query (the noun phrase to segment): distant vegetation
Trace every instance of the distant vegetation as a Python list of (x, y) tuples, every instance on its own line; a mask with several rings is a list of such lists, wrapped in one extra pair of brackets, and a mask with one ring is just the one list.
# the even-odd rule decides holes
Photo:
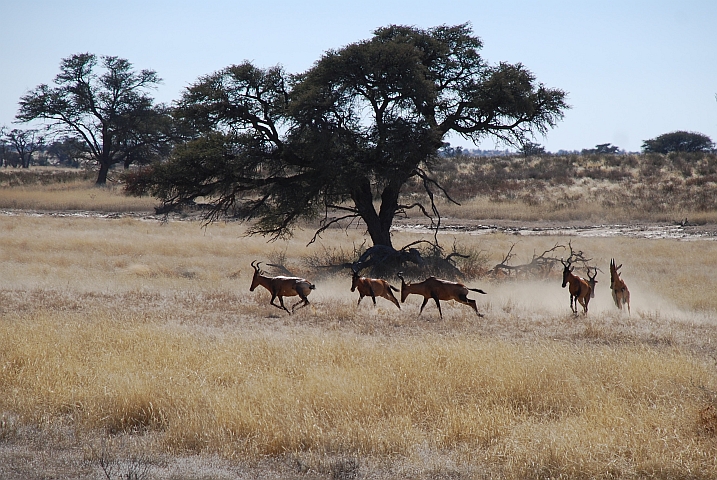
[(645, 140), (642, 148), (644, 153), (663, 153), (665, 154), (675, 152), (708, 152), (714, 150), (715, 145), (711, 138), (703, 134), (694, 132), (676, 131), (661, 135), (653, 139)]
[[(651, 219), (661, 221), (717, 212), (717, 155), (713, 153), (692, 153), (607, 155), (591, 154), (486, 157), (458, 156), (451, 162), (443, 162), (434, 167), (435, 178), (457, 202), (468, 204), (478, 198), (485, 198), (496, 204), (514, 203), (532, 208), (533, 215), (544, 219), (567, 219), (553, 215), (561, 212), (570, 214), (568, 219), (579, 220), (647, 220)], [(451, 216), (480, 218), (487, 213), (473, 207), (465, 209), (445, 203), (438, 207)], [(421, 195), (420, 185), (410, 184), (404, 194)]]
[[(497, 218), (523, 220), (575, 220), (593, 222), (618, 221), (680, 221), (686, 218), (694, 222), (717, 222), (717, 154), (705, 152), (661, 154), (588, 154), (521, 156), (516, 154), (497, 157), (488, 157), (459, 154), (446, 161), (434, 165), (431, 175), (460, 206), (436, 197), (437, 207), (441, 214), (456, 218)], [(37, 167), (28, 169), (0, 169), (0, 208), (32, 208), (53, 209), (53, 191), (60, 192), (52, 184), (65, 183), (63, 196), (74, 190), (78, 198), (72, 203), (85, 210), (109, 209), (115, 202), (99, 204), (96, 200), (100, 192), (92, 186), (93, 172), (84, 169)], [(127, 204), (144, 205), (145, 211), (159, 206), (158, 200), (148, 197), (132, 199), (121, 194), (122, 175), (111, 171), (108, 184), (113, 187), (103, 195), (110, 195)], [(402, 201), (409, 202), (426, 194), (420, 181), (406, 183), (401, 195)], [(422, 218), (421, 213), (413, 212), (412, 218)], [(56, 205), (68, 204), (66, 197)], [(29, 203), (23, 204), (21, 198), (27, 198)], [(185, 214), (193, 208), (186, 207)], [(18, 188), (24, 191), (21, 197)]]

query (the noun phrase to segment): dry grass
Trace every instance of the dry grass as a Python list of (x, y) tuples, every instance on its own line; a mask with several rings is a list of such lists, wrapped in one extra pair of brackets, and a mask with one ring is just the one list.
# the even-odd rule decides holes
[[(489, 193), (462, 200), (459, 206), (444, 200), (438, 203), (441, 213), (447, 217), (477, 219), (497, 219), (523, 221), (544, 221), (567, 222), (577, 221), (591, 223), (670, 222), (680, 221), (686, 218), (695, 224), (717, 223), (717, 209), (711, 203), (708, 208), (689, 203), (689, 197), (676, 204), (663, 204), (665, 197), (671, 194), (648, 184), (635, 186), (626, 182), (617, 189), (612, 182), (584, 178), (576, 180), (569, 185), (562, 184), (556, 185), (540, 182), (531, 185), (527, 182), (515, 187), (516, 191), (509, 195), (498, 197)], [(710, 185), (709, 191), (694, 192), (691, 198), (698, 200), (703, 197), (717, 198), (717, 191), (712, 191), (715, 185)]]
[(0, 173), (0, 209), (34, 210), (47, 211), (89, 211), (112, 212), (153, 212), (153, 207), (157, 202), (150, 198), (129, 197), (124, 194), (121, 185), (111, 177), (105, 187), (97, 187), (94, 183), (95, 174), (83, 170), (48, 167), (32, 167), (28, 169), (3, 169)]
[[(361, 231), (328, 231), (320, 244), (305, 248), (311, 231), (299, 231), (292, 241), (267, 244), (260, 238), (246, 238), (240, 225), (225, 222), (202, 229), (198, 222), (13, 215), (0, 217), (0, 458), (0, 476), (90, 478), (106, 475), (160, 478), (233, 478), (244, 476), (295, 478), (638, 478), (715, 478), (717, 467), (713, 412), (717, 397), (713, 340), (717, 333), (714, 271), (717, 254), (715, 242), (608, 238), (572, 239), (574, 245), (594, 257), (604, 271), (614, 255), (634, 296), (632, 315), (618, 313), (609, 296), (609, 278), (600, 274), (597, 295), (586, 318), (569, 314), (568, 295), (557, 278), (546, 282), (469, 282), (489, 292), (477, 300), (485, 319), (478, 319), (465, 305), (445, 304), (443, 322), (432, 304), (418, 317), (419, 300), (410, 297), (400, 311), (381, 298), (376, 308), (349, 292), (350, 275), (321, 275), (311, 267), (322, 257), (361, 243)], [(317, 283), (310, 305), (292, 317), (268, 305), (267, 291), (248, 292), (251, 260), (282, 259), (288, 267)], [(520, 262), (566, 238), (560, 237), (523, 237), (496, 234), (480, 236), (456, 235), (459, 245), (483, 251), (496, 263), (515, 240)], [(397, 245), (416, 238), (408, 233), (396, 233)]]
[(519, 344), (471, 335), (458, 337), (430, 334), (394, 338), (308, 330), (227, 332), (220, 336), (132, 315), (121, 318), (37, 313), (19, 320), (10, 319), (3, 334), (3, 384), (12, 387), (13, 394), (2, 400), (3, 411), (11, 411), (24, 423), (36, 425), (62, 421), (79, 430), (109, 434), (153, 432), (159, 450), (180, 453), (216, 452), (227, 458), (256, 458), (297, 454), (396, 457), (408, 465), (427, 452), (442, 452), (467, 469), (482, 465), (513, 478), (540, 475), (597, 476), (611, 463), (614, 475), (647, 474), (667, 469), (677, 473), (687, 462), (696, 474), (713, 475), (714, 438), (698, 433), (698, 411), (704, 403), (703, 388), (715, 391), (717, 379), (712, 368), (688, 353), (641, 346), (570, 345), (546, 341)]

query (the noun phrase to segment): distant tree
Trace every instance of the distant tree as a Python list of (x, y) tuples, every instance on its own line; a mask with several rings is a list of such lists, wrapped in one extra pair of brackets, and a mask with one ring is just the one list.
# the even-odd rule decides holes
[(672, 152), (692, 152), (709, 151), (713, 149), (715, 145), (711, 138), (706, 135), (699, 133), (683, 131), (677, 131), (661, 135), (653, 139), (643, 141), (642, 149), (644, 153), (661, 153), (666, 154)]
[(452, 147), (450, 143), (448, 142), (443, 142), (438, 152), (439, 156), (448, 158), (456, 156), (456, 148)]
[[(167, 209), (201, 198), (211, 203), (210, 220), (226, 214), (256, 220), (250, 231), (277, 237), (289, 234), (297, 219), (324, 217), (316, 235), (338, 221), (362, 219), (375, 246), (392, 247), (390, 230), (395, 216), (414, 208), (441, 223), (433, 196), (447, 193), (429, 174), (450, 131), (476, 142), (489, 134), (515, 145), (554, 126), (567, 108), (564, 91), (545, 88), (522, 64), (489, 66), (477, 53), (483, 45), (467, 25), (437, 27), (427, 30), (394, 25), (375, 30), (373, 38), (327, 52), (310, 70), (300, 75), (288, 75), (280, 68), (260, 69), (247, 62), (202, 78), (184, 93), (177, 114), (197, 132), (191, 140), (177, 148), (170, 160), (128, 177), (128, 190), (138, 194), (149, 193), (161, 199)], [(426, 193), (425, 200), (401, 198), (401, 188), (408, 182), (417, 182)]]
[(29, 129), (25, 130), (19, 129), (13, 129), (5, 134), (4, 136), (9, 147), (16, 152), (19, 163), (17, 166), (24, 168), (29, 168), (33, 161), (33, 155), (44, 147), (44, 137), (38, 133), (37, 129)]
[(605, 143), (607, 144), (602, 144), (596, 145), (596, 146), (595, 150), (597, 154), (613, 154), (618, 153), (619, 149), (619, 147), (611, 145), (610, 143)]
[(115, 164), (140, 160), (150, 144), (161, 141), (165, 136), (161, 129), (167, 125), (168, 113), (164, 107), (154, 105), (154, 100), (146, 91), (154, 88), (161, 80), (153, 70), (133, 71), (131, 62), (114, 56), (103, 56), (99, 58), (94, 54), (82, 53), (61, 60), (60, 72), (54, 80), (55, 88), (42, 84), (20, 99), (17, 119), (24, 122), (43, 120), (49, 122), (48, 129), (52, 132), (76, 139), (81, 142), (85, 154), (99, 166), (97, 185), (106, 184), (109, 169)]
[(600, 144), (593, 149), (583, 149), (581, 152), (582, 155), (597, 154), (614, 154), (619, 151), (619, 147), (613, 146), (609, 143), (604, 144)]
[(544, 147), (539, 144), (534, 143), (529, 141), (523, 143), (520, 149), (520, 154), (523, 156), (538, 156), (547, 154)]
[(81, 166), (83, 157), (83, 145), (76, 138), (65, 138), (53, 142), (46, 147), (47, 154), (55, 157), (60, 165), (77, 168)]

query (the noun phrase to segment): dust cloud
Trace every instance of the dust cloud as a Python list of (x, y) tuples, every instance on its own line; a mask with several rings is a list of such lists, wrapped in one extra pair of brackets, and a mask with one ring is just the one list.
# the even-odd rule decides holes
[[(510, 316), (537, 320), (571, 315), (569, 289), (562, 288), (560, 279), (541, 281), (522, 280), (497, 282), (484, 279), (476, 279), (465, 283), (468, 287), (484, 289), (487, 295), (470, 292), (468, 297), (476, 300), (479, 312), (493, 318)], [(602, 275), (598, 279), (595, 295), (589, 302), (589, 318), (611, 317), (638, 320), (642, 318), (660, 318), (692, 323), (715, 323), (714, 319), (707, 315), (681, 309), (658, 292), (635, 280), (628, 283), (631, 294), (631, 309), (629, 315), (626, 307), (621, 313), (617, 308), (611, 295), (609, 277)], [(410, 295), (399, 311), (386, 299), (376, 297), (377, 307), (373, 306), (371, 298), (366, 296), (357, 307), (359, 296), (358, 291), (350, 292), (351, 278), (347, 276), (324, 277), (315, 281), (316, 287), (309, 298), (312, 304), (332, 309), (353, 310), (365, 314), (379, 313), (390, 316), (417, 315), (422, 299)], [(454, 317), (463, 313), (471, 316), (470, 309), (455, 302), (441, 302), (445, 317)], [(435, 316), (435, 305), (430, 301), (423, 313), (427, 316)], [(387, 279), (394, 286), (400, 290), (400, 280)], [(394, 292), (395, 297), (400, 301), (400, 292)], [(578, 305), (578, 312), (582, 317), (582, 307)]]

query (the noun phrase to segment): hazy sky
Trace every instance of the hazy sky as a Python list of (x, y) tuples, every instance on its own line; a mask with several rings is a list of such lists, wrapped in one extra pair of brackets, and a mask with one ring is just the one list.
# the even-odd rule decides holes
[[(154, 69), (163, 80), (154, 98), (165, 103), (178, 99), (182, 90), (202, 76), (248, 59), (261, 68), (282, 64), (287, 71), (295, 74), (310, 68), (323, 52), (370, 37), (375, 28), (391, 24), (411, 25), (421, 28), (470, 22), (476, 35), (483, 39), (482, 57), (490, 63), (523, 63), (545, 86), (566, 90), (571, 108), (555, 129), (535, 140), (549, 151), (592, 149), (596, 144), (610, 143), (628, 151), (639, 151), (643, 141), (674, 130), (696, 131), (717, 140), (717, 1), (713, 0), (601, 0), (470, 0), (466, 1), (318, 0), (258, 2), (219, 0), (118, 0), (0, 0), (0, 124), (13, 128), (28, 126), (12, 124), (20, 96), (42, 83), (52, 84), (62, 59), (81, 52), (124, 57), (138, 69)], [(454, 138), (451, 144), (469, 146), (467, 142)], [(493, 148), (492, 142), (484, 141), (479, 148)]]

